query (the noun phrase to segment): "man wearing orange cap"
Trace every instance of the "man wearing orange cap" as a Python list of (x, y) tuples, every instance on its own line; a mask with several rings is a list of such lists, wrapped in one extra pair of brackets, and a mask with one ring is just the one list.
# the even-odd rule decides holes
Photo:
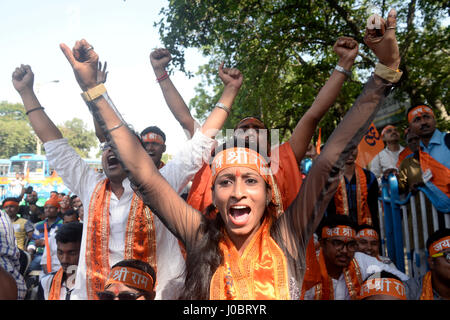
[(383, 176), (387, 177), (388, 173), (393, 173), (398, 172), (397, 165), (399, 154), (403, 151), (404, 147), (399, 144), (400, 135), (396, 127), (392, 125), (386, 125), (381, 132), (381, 138), (385, 144), (385, 148), (375, 156), (372, 160), (370, 164), (370, 169), (375, 175), (379, 180)]
[(447, 229), (440, 229), (430, 235), (426, 243), (429, 255), (428, 260), (430, 271), (419, 279), (413, 278), (406, 282), (408, 299), (413, 300), (450, 300), (450, 229), (446, 228)]
[[(59, 202), (60, 200), (57, 196), (53, 196), (45, 202), (44, 207), (45, 219), (35, 224), (35, 230), (31, 240), (26, 250), (34, 257), (29, 268), (30, 271), (37, 270), (41, 270), (46, 273), (51, 271), (51, 258), (50, 237), (54, 236), (60, 225), (63, 225), (63, 220), (58, 215), (58, 210), (60, 206)], [(41, 266), (41, 260), (45, 249), (47, 252), (47, 260), (43, 263), (47, 266), (45, 271)]]

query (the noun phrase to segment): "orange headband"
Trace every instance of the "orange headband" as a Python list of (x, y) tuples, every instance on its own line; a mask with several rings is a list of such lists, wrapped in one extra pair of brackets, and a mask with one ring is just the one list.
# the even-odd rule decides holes
[(258, 172), (264, 179), (268, 184), (272, 184), (269, 178), (270, 174), (270, 168), (267, 162), (260, 154), (253, 150), (247, 148), (241, 147), (235, 147), (233, 148), (225, 149), (218, 153), (214, 158), (211, 165), (213, 180), (212, 178), (213, 184), (219, 172), (227, 168), (232, 167), (241, 166), (250, 168)]
[(362, 284), (359, 299), (363, 299), (375, 295), (385, 295), (392, 296), (398, 298), (402, 300), (406, 300), (405, 286), (402, 282), (396, 279), (390, 278), (373, 278), (375, 279), (370, 279), (366, 281)]
[(378, 234), (375, 230), (367, 228), (361, 230), (357, 233), (356, 238), (372, 238), (376, 240), (380, 239), (379, 238)]
[(394, 129), (396, 129), (396, 127), (392, 125), (387, 125), (386, 128), (385, 126), (381, 132), (381, 136), (383, 137), (387, 130), (391, 128)]
[(428, 249), (429, 253), (431, 256), (438, 253), (443, 251), (446, 249), (450, 249), (450, 236), (446, 236), (446, 237), (440, 239), (432, 243)]
[(19, 203), (11, 200), (7, 201), (3, 203), (3, 207), (10, 206), (14, 206), (18, 207), (19, 205)]
[(244, 124), (244, 123), (253, 124), (262, 128), (266, 129), (266, 127), (263, 122), (258, 119), (254, 117), (247, 117), (243, 119), (236, 125), (235, 129), (236, 129)]
[(322, 230), (322, 239), (338, 236), (353, 238), (353, 239), (356, 237), (354, 229), (348, 226), (343, 225), (339, 225), (333, 228), (325, 227)]
[(116, 283), (120, 283), (142, 290), (149, 292), (153, 292), (153, 286), (154, 282), (152, 277), (147, 273), (137, 269), (130, 267), (119, 266), (113, 268), (110, 273), (110, 275), (105, 285), (105, 287), (111, 284)]
[(155, 142), (160, 144), (163, 145), (165, 144), (164, 140), (161, 135), (157, 134), (153, 132), (150, 132), (142, 136), (142, 141), (145, 142)]
[(421, 116), (424, 114), (429, 114), (433, 116), (434, 118), (434, 114), (431, 108), (425, 105), (419, 105), (411, 110), (408, 114), (408, 122), (411, 123), (416, 116)]
[(52, 197), (45, 202), (44, 206), (47, 205), (51, 205), (58, 208), (60, 207), (59, 201), (61, 200), (57, 197), (55, 196), (53, 197)]

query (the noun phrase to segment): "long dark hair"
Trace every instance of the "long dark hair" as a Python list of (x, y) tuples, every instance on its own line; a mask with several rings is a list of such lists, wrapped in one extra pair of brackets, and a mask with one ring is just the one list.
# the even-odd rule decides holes
[[(185, 289), (181, 294), (180, 299), (185, 300), (206, 300), (210, 298), (210, 282), (216, 270), (223, 262), (223, 254), (219, 247), (219, 243), (224, 237), (223, 231), (225, 224), (220, 214), (214, 205), (212, 204), (206, 208), (198, 231), (199, 235), (198, 240), (193, 247), (187, 248), (186, 269), (185, 274), (186, 278), (185, 283)], [(247, 148), (251, 148), (257, 151), (252, 145), (237, 138), (233, 138), (232, 140), (227, 142), (220, 146), (213, 152), (212, 157), (222, 150), (235, 146), (243, 146)], [(274, 212), (274, 204), (270, 203), (270, 210)], [(266, 211), (263, 216), (266, 216)]]
[(199, 229), (200, 238), (192, 248), (187, 248), (186, 271), (185, 289), (181, 294), (180, 299), (185, 300), (205, 300), (209, 299), (210, 283), (212, 277), (214, 273), (223, 261), (223, 255), (219, 247), (219, 243), (223, 236), (223, 229), (224, 223), (220, 215), (213, 204), (207, 208)]

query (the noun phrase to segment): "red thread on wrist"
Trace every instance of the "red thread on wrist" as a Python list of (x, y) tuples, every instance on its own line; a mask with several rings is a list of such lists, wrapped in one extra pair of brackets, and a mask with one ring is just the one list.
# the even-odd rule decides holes
[(161, 76), (156, 79), (156, 82), (159, 82), (168, 78), (169, 76), (166, 70), (165, 73)]

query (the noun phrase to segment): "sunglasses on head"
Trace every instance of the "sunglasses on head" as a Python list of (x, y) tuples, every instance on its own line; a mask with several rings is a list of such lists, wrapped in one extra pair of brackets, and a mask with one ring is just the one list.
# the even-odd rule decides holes
[(136, 300), (140, 297), (144, 295), (144, 293), (134, 292), (121, 292), (117, 295), (109, 291), (104, 291), (100, 292), (96, 292), (97, 296), (100, 300), (113, 300), (117, 298), (119, 299), (117, 300)]

